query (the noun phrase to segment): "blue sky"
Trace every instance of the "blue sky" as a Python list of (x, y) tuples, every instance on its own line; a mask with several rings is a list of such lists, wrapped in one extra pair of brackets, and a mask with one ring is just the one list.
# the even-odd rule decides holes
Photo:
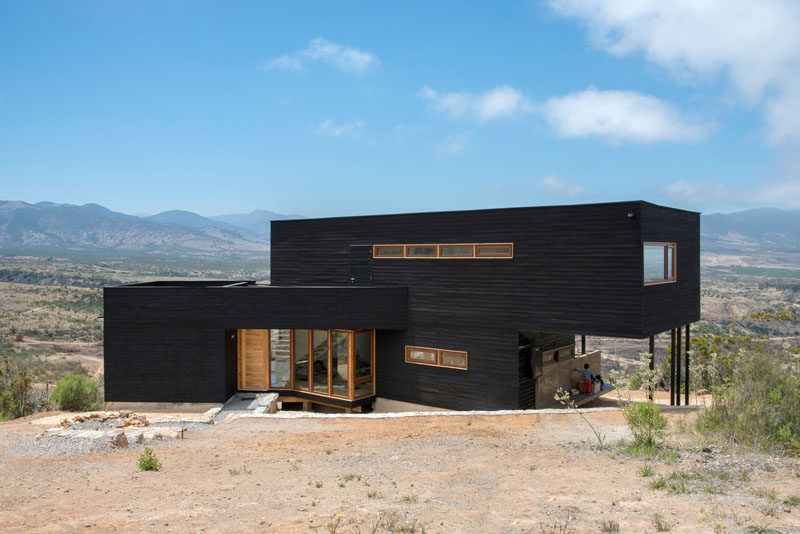
[(95, 202), (126, 213), (152, 213), (180, 208), (207, 215), (247, 212), (257, 208), (319, 216), (594, 202), (637, 199), (706, 212), (735, 210), (759, 206), (800, 207), (800, 6), (787, 0), (695, 2), (556, 0), (549, 2), (201, 2), (97, 1), (33, 2), (0, 0), (0, 198), (34, 202), (45, 200), (78, 204)]

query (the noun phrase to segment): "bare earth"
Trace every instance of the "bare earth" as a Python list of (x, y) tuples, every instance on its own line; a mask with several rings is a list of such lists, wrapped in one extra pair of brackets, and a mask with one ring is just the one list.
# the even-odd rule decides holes
[[(138, 449), (97, 452), (71, 458), (14, 455), (19, 440), (32, 440), (45, 428), (33, 417), (0, 424), (0, 530), (31, 532), (96, 531), (331, 532), (331, 520), (340, 520), (337, 532), (370, 532), (380, 514), (431, 533), (474, 532), (600, 532), (602, 520), (619, 522), (619, 532), (657, 532), (652, 517), (660, 513), (674, 532), (746, 532), (749, 526), (769, 527), (785, 534), (800, 532), (800, 506), (781, 501), (800, 494), (800, 466), (796, 459), (750, 454), (679, 452), (675, 464), (626, 458), (613, 451), (593, 451), (594, 436), (577, 413), (479, 416), (424, 416), (382, 419), (344, 418), (246, 418), (187, 433), (186, 439), (160, 443), (154, 448), (164, 467), (160, 472), (142, 472), (137, 469)], [(647, 463), (661, 476), (676, 471), (719, 469), (750, 473), (745, 482), (736, 477), (721, 483), (718, 494), (698, 490), (684, 495), (649, 488), (650, 477), (642, 477), (638, 470)], [(630, 435), (620, 412), (616, 409), (585, 412), (612, 443)], [(777, 492), (779, 504), (773, 507), (763, 496), (766, 490)], [(692, 414), (670, 413), (671, 424)]]

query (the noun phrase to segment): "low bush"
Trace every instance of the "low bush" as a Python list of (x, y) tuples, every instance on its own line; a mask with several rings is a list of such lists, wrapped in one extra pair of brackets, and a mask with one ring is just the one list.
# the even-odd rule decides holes
[(33, 379), (31, 373), (14, 358), (4, 355), (0, 360), (0, 419), (11, 419), (27, 415), (35, 411), (34, 389), (31, 384)]
[(82, 375), (71, 373), (65, 376), (62, 380), (58, 382), (51, 395), (52, 400), (58, 405), (60, 409), (67, 411), (80, 411), (96, 409), (98, 402), (98, 384), (88, 379)]
[(161, 470), (162, 464), (155, 455), (154, 451), (150, 448), (146, 447), (144, 451), (139, 458), (138, 463), (139, 469), (143, 471), (156, 471)]
[(657, 448), (663, 446), (667, 424), (667, 420), (661, 413), (660, 406), (651, 401), (647, 402), (631, 402), (623, 406), (623, 413), (632, 433), (635, 445), (640, 447), (651, 448)]
[(701, 372), (714, 397), (713, 405), (698, 418), (698, 427), (703, 431), (722, 433), (737, 442), (767, 449), (777, 449), (800, 455), (800, 350), (787, 344), (768, 339), (729, 338), (721, 340), (713, 340), (704, 349), (704, 365)]

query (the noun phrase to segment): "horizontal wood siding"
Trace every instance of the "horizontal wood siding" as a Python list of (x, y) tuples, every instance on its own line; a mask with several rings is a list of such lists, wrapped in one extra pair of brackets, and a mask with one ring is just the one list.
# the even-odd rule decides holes
[(670, 209), (646, 203), (643, 207), (642, 222), (642, 231), (643, 241), (676, 243), (676, 255), (677, 265), (675, 282), (644, 286), (642, 304), (642, 336), (653, 335), (700, 320), (700, 214)]
[[(225, 329), (197, 329), (189, 325), (153, 324), (106, 322), (104, 340), (105, 359), (104, 363), (105, 401), (135, 402), (224, 402), (232, 392), (229, 387), (230, 371), (226, 367), (225, 348), (226, 350)], [(235, 367), (232, 374), (235, 384), (236, 374)]]
[[(408, 286), (408, 330), (388, 335), (379, 332), (376, 367), (378, 395), (400, 400), (457, 408), (489, 407), (512, 408), (531, 403), (532, 391), (520, 376), (521, 367), (517, 347), (517, 331), (522, 330), (643, 338), (642, 232), (642, 201), (591, 205), (505, 209), (283, 221), (271, 222), (271, 275), (273, 284), (347, 284), (350, 280), (350, 245), (372, 245), (378, 243), (439, 243), (514, 242), (514, 259), (372, 259), (373, 284)], [(404, 345), (428, 346), (469, 352), (468, 372), (405, 364)]]
[(402, 287), (311, 287), (295, 288), (255, 287), (120, 286), (104, 288), (104, 336), (106, 400), (127, 402), (223, 402), (237, 390), (237, 344), (235, 328), (301, 328), (316, 329), (405, 328), (407, 321), (407, 289)]

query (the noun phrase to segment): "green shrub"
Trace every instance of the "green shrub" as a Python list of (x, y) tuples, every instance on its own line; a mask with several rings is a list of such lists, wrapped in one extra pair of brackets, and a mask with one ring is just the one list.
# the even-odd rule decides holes
[(698, 418), (699, 429), (717, 433), (721, 432), (736, 441), (769, 449), (776, 448), (800, 455), (800, 351), (786, 344), (767, 339), (733, 338), (717, 343), (729, 350), (724, 354), (710, 352), (708, 362), (704, 370), (714, 398), (713, 405)]
[(27, 415), (35, 411), (34, 400), (34, 392), (32, 386), (32, 376), (28, 370), (20, 364), (17, 359), (4, 355), (0, 361), (0, 419), (11, 419)]
[(98, 384), (88, 379), (82, 375), (71, 373), (65, 376), (62, 380), (58, 382), (51, 395), (52, 400), (63, 410), (68, 411), (79, 411), (96, 409), (97, 405)]
[(161, 469), (162, 465), (155, 455), (153, 450), (147, 446), (144, 451), (139, 458), (138, 463), (139, 469), (143, 471), (157, 471)]
[(623, 413), (632, 433), (636, 445), (641, 447), (654, 448), (661, 447), (663, 444), (667, 422), (666, 418), (661, 414), (660, 407), (652, 401), (648, 402), (630, 402), (623, 407)]

